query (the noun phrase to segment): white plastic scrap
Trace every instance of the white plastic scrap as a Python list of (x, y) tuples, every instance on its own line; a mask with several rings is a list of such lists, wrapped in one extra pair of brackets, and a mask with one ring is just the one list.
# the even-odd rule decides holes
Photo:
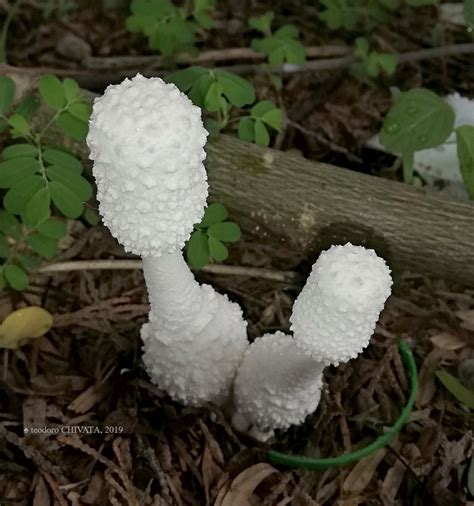
[(385, 302), (391, 292), (392, 281), (389, 269), (384, 260), (376, 255), (375, 251), (348, 243), (343, 246), (334, 246), (322, 253), (315, 264), (305, 286), (296, 300), (290, 320), (296, 343), (314, 359), (329, 364), (337, 364), (355, 357), (367, 346)]
[(255, 340), (246, 351), (237, 375), (234, 387), (234, 398), (236, 410), (233, 419), (234, 426), (241, 431), (247, 430), (251, 427), (250, 434), (261, 440), (265, 440), (272, 436), (275, 429), (285, 429), (293, 425), (302, 423), (309, 414), (315, 411), (319, 403), (322, 383), (322, 372), (325, 364), (317, 362), (300, 350), (292, 337), (280, 332), (273, 334), (267, 334)]
[[(414, 168), (430, 185), (438, 181), (442, 181), (447, 185), (446, 192), (458, 198), (469, 198), (464, 185), (457, 154), (456, 139), (455, 133), (452, 133), (445, 143), (434, 148), (415, 152), (414, 159)], [(452, 107), (455, 113), (455, 128), (464, 125), (474, 125), (474, 101), (459, 95), (459, 93), (454, 93), (449, 95), (445, 98), (446, 102)]]
[(207, 176), (203, 164), (207, 134), (203, 126), (200, 110), (172, 84), (166, 84), (159, 78), (147, 79), (138, 75), (133, 79), (108, 87), (103, 96), (95, 99), (87, 140), (94, 163), (93, 173), (97, 183), (100, 211), (107, 226), (128, 251), (143, 256), (145, 277), (150, 299), (150, 322), (143, 326), (144, 354), (143, 359), (153, 382), (165, 390), (175, 399), (188, 404), (199, 405), (210, 401), (224, 402), (229, 393), (238, 365), (247, 346), (246, 325), (240, 307), (207, 285), (199, 286), (180, 253), (194, 226), (203, 217), (208, 191)]

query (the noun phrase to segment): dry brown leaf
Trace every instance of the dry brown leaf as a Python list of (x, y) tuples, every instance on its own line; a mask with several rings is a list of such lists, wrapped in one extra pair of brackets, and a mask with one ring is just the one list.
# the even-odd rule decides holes
[(399, 489), (404, 477), (406, 470), (405, 464), (397, 459), (392, 467), (388, 470), (381, 487), (381, 493), (384, 497), (388, 504), (392, 504), (396, 497)]
[(40, 477), (35, 488), (33, 502), (33, 506), (45, 506), (50, 504), (51, 500), (48, 488), (43, 477)]
[(278, 471), (268, 463), (258, 463), (246, 469), (237, 476), (233, 481), (229, 490), (222, 501), (222, 506), (248, 506), (250, 500), (255, 489), (268, 477)]
[(430, 338), (431, 342), (438, 348), (445, 350), (457, 350), (462, 348), (466, 346), (466, 342), (459, 337), (452, 333), (448, 332), (443, 332), (431, 337)]
[(456, 311), (456, 316), (462, 320), (461, 327), (462, 327), (469, 330), (474, 331), (474, 309), (469, 309), (471, 310)]
[(372, 454), (364, 458), (358, 462), (344, 481), (343, 486), (343, 492), (347, 494), (358, 494), (362, 492), (369, 483), (373, 477), (379, 464), (384, 459), (387, 449), (382, 448)]
[(443, 357), (445, 351), (435, 347), (426, 357), (420, 370), (419, 377), (419, 385), (415, 404), (418, 407), (422, 407), (428, 404), (431, 400), (436, 392), (435, 373)]
[(69, 404), (68, 409), (69, 409), (77, 413), (85, 413), (89, 411), (94, 405), (101, 401), (104, 396), (106, 392), (106, 389), (98, 387), (97, 385), (92, 385), (77, 397)]

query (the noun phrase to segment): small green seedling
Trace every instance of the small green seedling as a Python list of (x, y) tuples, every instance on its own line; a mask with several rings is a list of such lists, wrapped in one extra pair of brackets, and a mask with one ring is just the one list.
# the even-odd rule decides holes
[(195, 269), (199, 269), (208, 264), (211, 259), (220, 262), (224, 260), (228, 257), (228, 250), (225, 244), (227, 242), (231, 243), (236, 242), (240, 239), (241, 233), (239, 226), (235, 223), (227, 220), (228, 212), (224, 205), (217, 203), (213, 203), (208, 206), (203, 217), (199, 225), (196, 226), (191, 236), (186, 245), (186, 256), (188, 264)]
[(383, 71), (390, 75), (395, 72), (397, 64), (397, 57), (393, 54), (374, 51), (369, 49), (369, 43), (367, 39), (363, 37), (358, 37), (355, 42), (355, 46), (354, 55), (357, 60), (352, 66), (353, 73), (358, 77), (362, 79), (378, 77), (382, 71)]
[(27, 271), (37, 267), (41, 257), (51, 260), (58, 252), (58, 242), (66, 235), (66, 221), (60, 217), (76, 219), (84, 213), (84, 205), (93, 195), (92, 185), (82, 175), (83, 167), (79, 159), (63, 146), (46, 145), (43, 139), (54, 124), (67, 135), (77, 141), (83, 141), (86, 137), (91, 106), (82, 98), (77, 82), (67, 78), (62, 82), (54, 75), (43, 75), (39, 80), (40, 99), (51, 110), (51, 117), (45, 125), (35, 126), (34, 115), (41, 103), (36, 95), (29, 95), (22, 99), (17, 106), (13, 107), (16, 90), (15, 82), (6, 76), (0, 77), (0, 132), (9, 128), (11, 137), (19, 142), (12, 143), (3, 150), (0, 166), (0, 187), (3, 191), (3, 207), (0, 211), (0, 256), (3, 260), (0, 269), (0, 286), (7, 284), (17, 290), (24, 290), (28, 284)]
[[(216, 69), (212, 70), (201, 67), (191, 67), (178, 71), (170, 76), (168, 81), (174, 83), (181, 91), (186, 92), (194, 104), (212, 114), (214, 116), (205, 118), (205, 126), (212, 133), (219, 132), (235, 120), (239, 120), (239, 136), (244, 140), (254, 141), (258, 144), (268, 145), (270, 141), (269, 127), (278, 131), (282, 129), (283, 119), (283, 112), (268, 101), (262, 101), (255, 104), (255, 90), (252, 84), (241, 77), (226, 71)], [(241, 109), (244, 115), (236, 118), (230, 118), (233, 107)], [(244, 107), (254, 104), (250, 112)]]
[(252, 49), (266, 55), (271, 65), (277, 65), (285, 63), (296, 64), (301, 64), (305, 62), (305, 49), (302, 43), (298, 40), (299, 34), (299, 30), (293, 25), (285, 25), (281, 27), (273, 33), (271, 29), (274, 14), (270, 11), (259, 17), (252, 17), (249, 21), (249, 26), (263, 34), (263, 38), (256, 38), (252, 40), (251, 45)]
[(435, 93), (427, 89), (419, 88), (402, 93), (396, 97), (395, 102), (385, 118), (380, 138), (381, 142), (387, 150), (402, 157), (405, 183), (413, 183), (413, 165), (414, 155), (416, 151), (433, 148), (445, 142), (453, 131), (455, 118), (454, 111), (444, 100)]
[(140, 32), (145, 34), (148, 38), (150, 49), (159, 50), (165, 57), (171, 57), (181, 52), (187, 52), (193, 54), (197, 52), (195, 45), (197, 32), (201, 29), (210, 29), (213, 24), (211, 15), (215, 0), (196, 0), (187, 3), (186, 7), (178, 7), (169, 0), (133, 0), (131, 4), (131, 14), (126, 21), (126, 27), (131, 32)]

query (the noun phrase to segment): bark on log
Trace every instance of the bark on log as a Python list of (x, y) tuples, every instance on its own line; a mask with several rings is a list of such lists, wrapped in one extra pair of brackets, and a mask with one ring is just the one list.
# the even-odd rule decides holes
[(307, 160), (299, 156), (256, 146), (229, 136), (219, 136), (209, 142), (207, 165), (212, 197), (224, 203), (245, 231), (254, 231), (257, 226), (266, 228), (267, 233), (302, 255), (312, 258), (329, 245), (348, 241), (373, 247), (388, 260), (395, 272), (408, 270), (450, 279), (465, 285), (474, 285), (474, 203), (452, 201), (410, 186)]

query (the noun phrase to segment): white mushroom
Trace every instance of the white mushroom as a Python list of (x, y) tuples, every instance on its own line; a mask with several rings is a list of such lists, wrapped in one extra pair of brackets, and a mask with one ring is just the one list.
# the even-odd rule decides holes
[(254, 437), (264, 440), (272, 436), (275, 429), (286, 429), (292, 425), (302, 423), (307, 416), (314, 411), (319, 403), (323, 369), (326, 364), (338, 364), (356, 356), (368, 343), (385, 302), (390, 293), (392, 282), (387, 264), (371, 250), (348, 244), (344, 246), (334, 246), (321, 254), (314, 266), (305, 286), (294, 304), (291, 320), (294, 337), (279, 332), (265, 335), (250, 345), (238, 370), (234, 387), (235, 412), (232, 423), (240, 431), (248, 430)]
[(286, 429), (293, 425), (302, 423), (309, 414), (315, 411), (319, 403), (324, 364), (316, 362), (297, 347), (294, 338), (279, 331), (274, 334), (266, 334), (252, 343), (246, 352), (237, 374), (234, 387), (235, 412), (232, 423), (240, 431), (250, 430), (250, 434), (261, 440), (265, 440), (272, 436), (275, 429)]
[(297, 345), (316, 360), (329, 364), (336, 364), (347, 361), (357, 356), (368, 344), (386, 300), (391, 292), (392, 279), (387, 264), (372, 250), (349, 243), (343, 246), (334, 246), (322, 253), (314, 265), (306, 284), (294, 304), (290, 322)]
[(240, 307), (207, 285), (198, 285), (184, 260), (181, 251), (193, 228), (202, 219), (208, 193), (207, 177), (203, 163), (207, 133), (202, 124), (201, 111), (172, 84), (167, 84), (158, 78), (146, 78), (138, 75), (131, 80), (125, 79), (121, 84), (109, 86), (103, 95), (95, 100), (87, 140), (94, 163), (93, 173), (97, 183), (97, 194), (104, 222), (126, 250), (143, 257), (145, 275), (151, 307), (149, 322), (143, 326), (144, 362), (153, 382), (165, 390), (175, 399), (196, 406), (209, 401), (222, 402), (226, 399), (237, 368), (247, 344), (246, 327)]

